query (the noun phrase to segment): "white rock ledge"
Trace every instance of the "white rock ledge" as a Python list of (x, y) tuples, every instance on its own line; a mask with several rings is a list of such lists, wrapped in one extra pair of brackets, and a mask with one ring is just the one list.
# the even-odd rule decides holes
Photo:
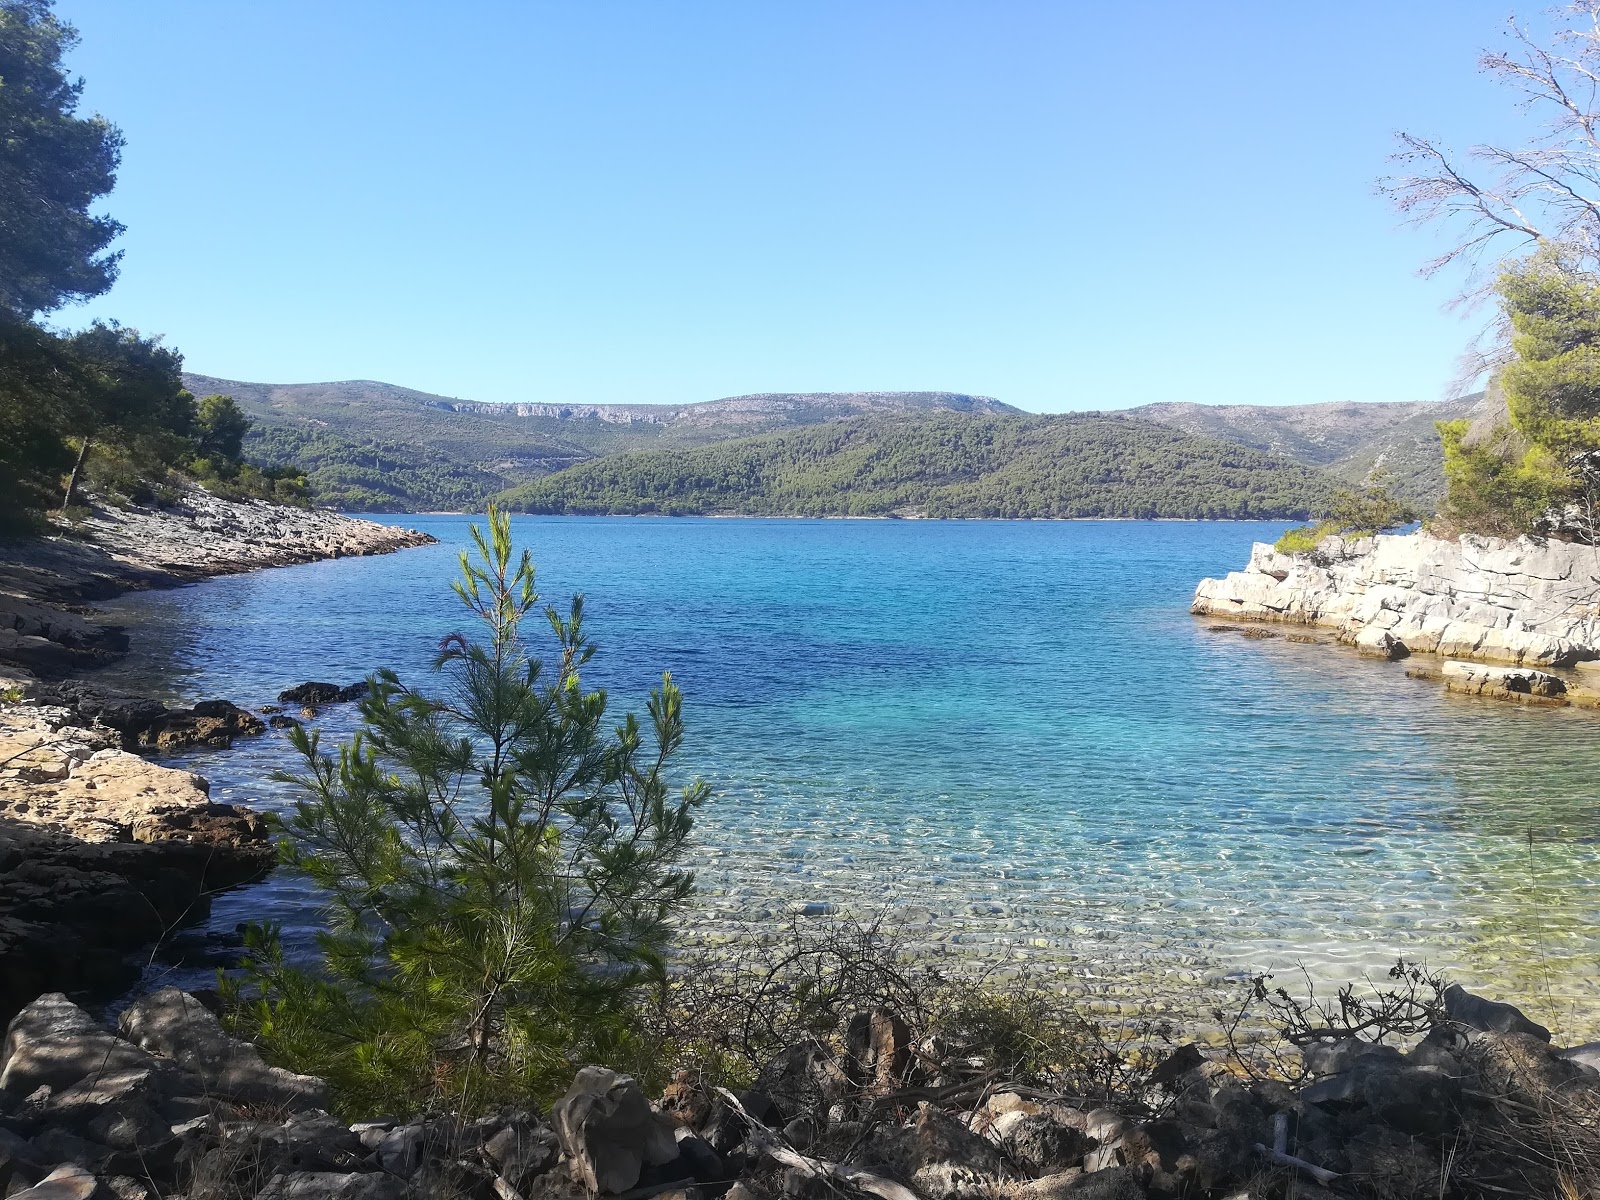
[(1362, 651), (1394, 659), (1413, 652), (1526, 666), (1566, 666), (1600, 657), (1600, 549), (1563, 543), (1464, 536), (1452, 541), (1416, 533), (1349, 540), (1327, 537), (1312, 554), (1282, 555), (1266, 543), (1255, 543), (1246, 569), (1199, 583), (1190, 611), (1198, 615), (1323, 626)]

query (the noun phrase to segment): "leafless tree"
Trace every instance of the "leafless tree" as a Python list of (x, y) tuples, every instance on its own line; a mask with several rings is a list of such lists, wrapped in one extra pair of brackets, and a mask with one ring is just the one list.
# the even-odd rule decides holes
[(1509, 22), (1510, 49), (1483, 53), (1480, 69), (1521, 94), (1520, 105), (1538, 119), (1538, 133), (1523, 147), (1475, 145), (1460, 157), (1436, 141), (1403, 131), (1397, 135), (1400, 147), (1393, 159), (1405, 173), (1384, 178), (1378, 185), (1410, 223), (1446, 225), (1454, 238), (1449, 248), (1424, 266), (1426, 276), (1458, 262), (1471, 270), (1466, 295), (1481, 294), (1483, 264), (1539, 243), (1557, 241), (1569, 246), (1582, 267), (1600, 268), (1600, 0), (1582, 0), (1553, 11), (1554, 29), (1543, 42), (1514, 18)]

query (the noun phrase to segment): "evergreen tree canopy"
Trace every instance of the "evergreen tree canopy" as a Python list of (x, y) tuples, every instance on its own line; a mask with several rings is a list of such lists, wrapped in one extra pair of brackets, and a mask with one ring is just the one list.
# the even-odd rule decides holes
[(242, 459), (244, 438), (251, 428), (252, 422), (230, 395), (212, 394), (199, 400), (196, 421), (196, 444), (199, 455), (228, 464), (238, 464)]
[(1474, 424), (1463, 420), (1440, 424), (1449, 494), (1441, 513), (1448, 528), (1506, 536), (1550, 533), (1592, 542), (1600, 531), (1600, 295), (1600, 281), (1562, 247), (1551, 245), (1503, 268), (1497, 287), (1511, 335), (1512, 360), (1499, 370), (1494, 385), (1506, 404), (1503, 415)]
[(447, 636), (435, 661), (445, 685), (432, 694), (406, 687), (391, 673), (379, 673), (361, 707), (365, 729), (333, 759), (322, 753), (316, 735), (292, 732), (306, 769), (291, 779), (304, 794), (286, 823), (285, 858), (325, 889), (330, 920), (320, 974), (288, 967), (270, 930), (252, 933), (246, 991), (232, 994), (236, 1019), (282, 1061), (330, 1078), (348, 1107), (425, 1103), (443, 1086), (456, 1109), (560, 1091), (583, 1062), (623, 1060), (633, 1028), (629, 1006), (643, 984), (660, 979), (671, 916), (691, 892), (692, 878), (680, 865), (706, 785), (696, 781), (673, 795), (665, 771), (684, 738), (680, 693), (668, 675), (650, 699), (648, 734), (632, 714), (609, 726), (605, 691), (584, 691), (579, 673), (595, 651), (582, 631), (583, 597), (575, 597), (566, 613), (544, 608), (556, 655), (548, 662), (532, 655), (523, 641), (523, 622), (540, 607), (530, 556), (513, 557), (509, 517), (490, 508), (488, 534), (473, 526), (476, 558), (463, 554), (456, 590), (484, 637)]
[(66, 76), (61, 59), (77, 43), (76, 31), (52, 14), (50, 0), (0, 0), (0, 315), (18, 321), (106, 291), (115, 280), (120, 253), (106, 249), (123, 228), (115, 219), (90, 213), (90, 206), (112, 189), (124, 139), (104, 118), (76, 116), (83, 84)]

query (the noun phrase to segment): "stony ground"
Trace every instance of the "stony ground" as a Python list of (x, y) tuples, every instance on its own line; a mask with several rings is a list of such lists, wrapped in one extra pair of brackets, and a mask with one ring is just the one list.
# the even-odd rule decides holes
[(204, 999), (169, 988), (136, 1001), (109, 1030), (58, 993), (40, 996), (13, 1019), (0, 1052), (0, 1190), (15, 1200), (193, 1200), (450, 1197), (475, 1200), (587, 1200), (591, 1197), (687, 1200), (845, 1200), (1333, 1200), (1340, 1198), (1592, 1197), (1597, 1180), (1593, 1121), (1600, 1094), (1599, 1047), (1560, 1052), (1516, 1009), (1452, 989), (1441, 1021), (1408, 1051), (1361, 1036), (1328, 1036), (1302, 1048), (1303, 1075), (1271, 1078), (1187, 1044), (1149, 1070), (1139, 1093), (1086, 1099), (1018, 1085), (951, 1045), (920, 1039), (889, 1010), (856, 1013), (840, 1032), (785, 1048), (739, 1093), (681, 1070), (654, 1100), (628, 1075), (586, 1066), (546, 1115), (531, 1107), (476, 1116), (439, 1110), (350, 1121), (330, 1115), (324, 1081), (268, 1066), (254, 1048), (229, 1038)]

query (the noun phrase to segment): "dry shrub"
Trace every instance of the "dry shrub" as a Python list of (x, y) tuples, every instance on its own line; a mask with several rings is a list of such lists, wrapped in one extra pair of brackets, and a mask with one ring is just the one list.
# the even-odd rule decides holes
[(1095, 996), (1086, 985), (1069, 987), (1066, 979), (1005, 961), (984, 965), (965, 960), (940, 960), (906, 949), (896, 929), (882, 916), (867, 921), (793, 918), (781, 927), (756, 929), (678, 963), (656, 1011), (653, 1039), (667, 1059), (723, 1086), (748, 1086), (781, 1050), (813, 1039), (840, 1045), (851, 1017), (877, 1010), (892, 1012), (907, 1026), (921, 1083), (947, 1088), (975, 1078), (1093, 1102), (1118, 1101), (1123, 1108), (1138, 1108), (1149, 1092), (1145, 1077), (1169, 1049), (1176, 1024), (1152, 1002), (1144, 1012), (1126, 1015), (1127, 1003)]

